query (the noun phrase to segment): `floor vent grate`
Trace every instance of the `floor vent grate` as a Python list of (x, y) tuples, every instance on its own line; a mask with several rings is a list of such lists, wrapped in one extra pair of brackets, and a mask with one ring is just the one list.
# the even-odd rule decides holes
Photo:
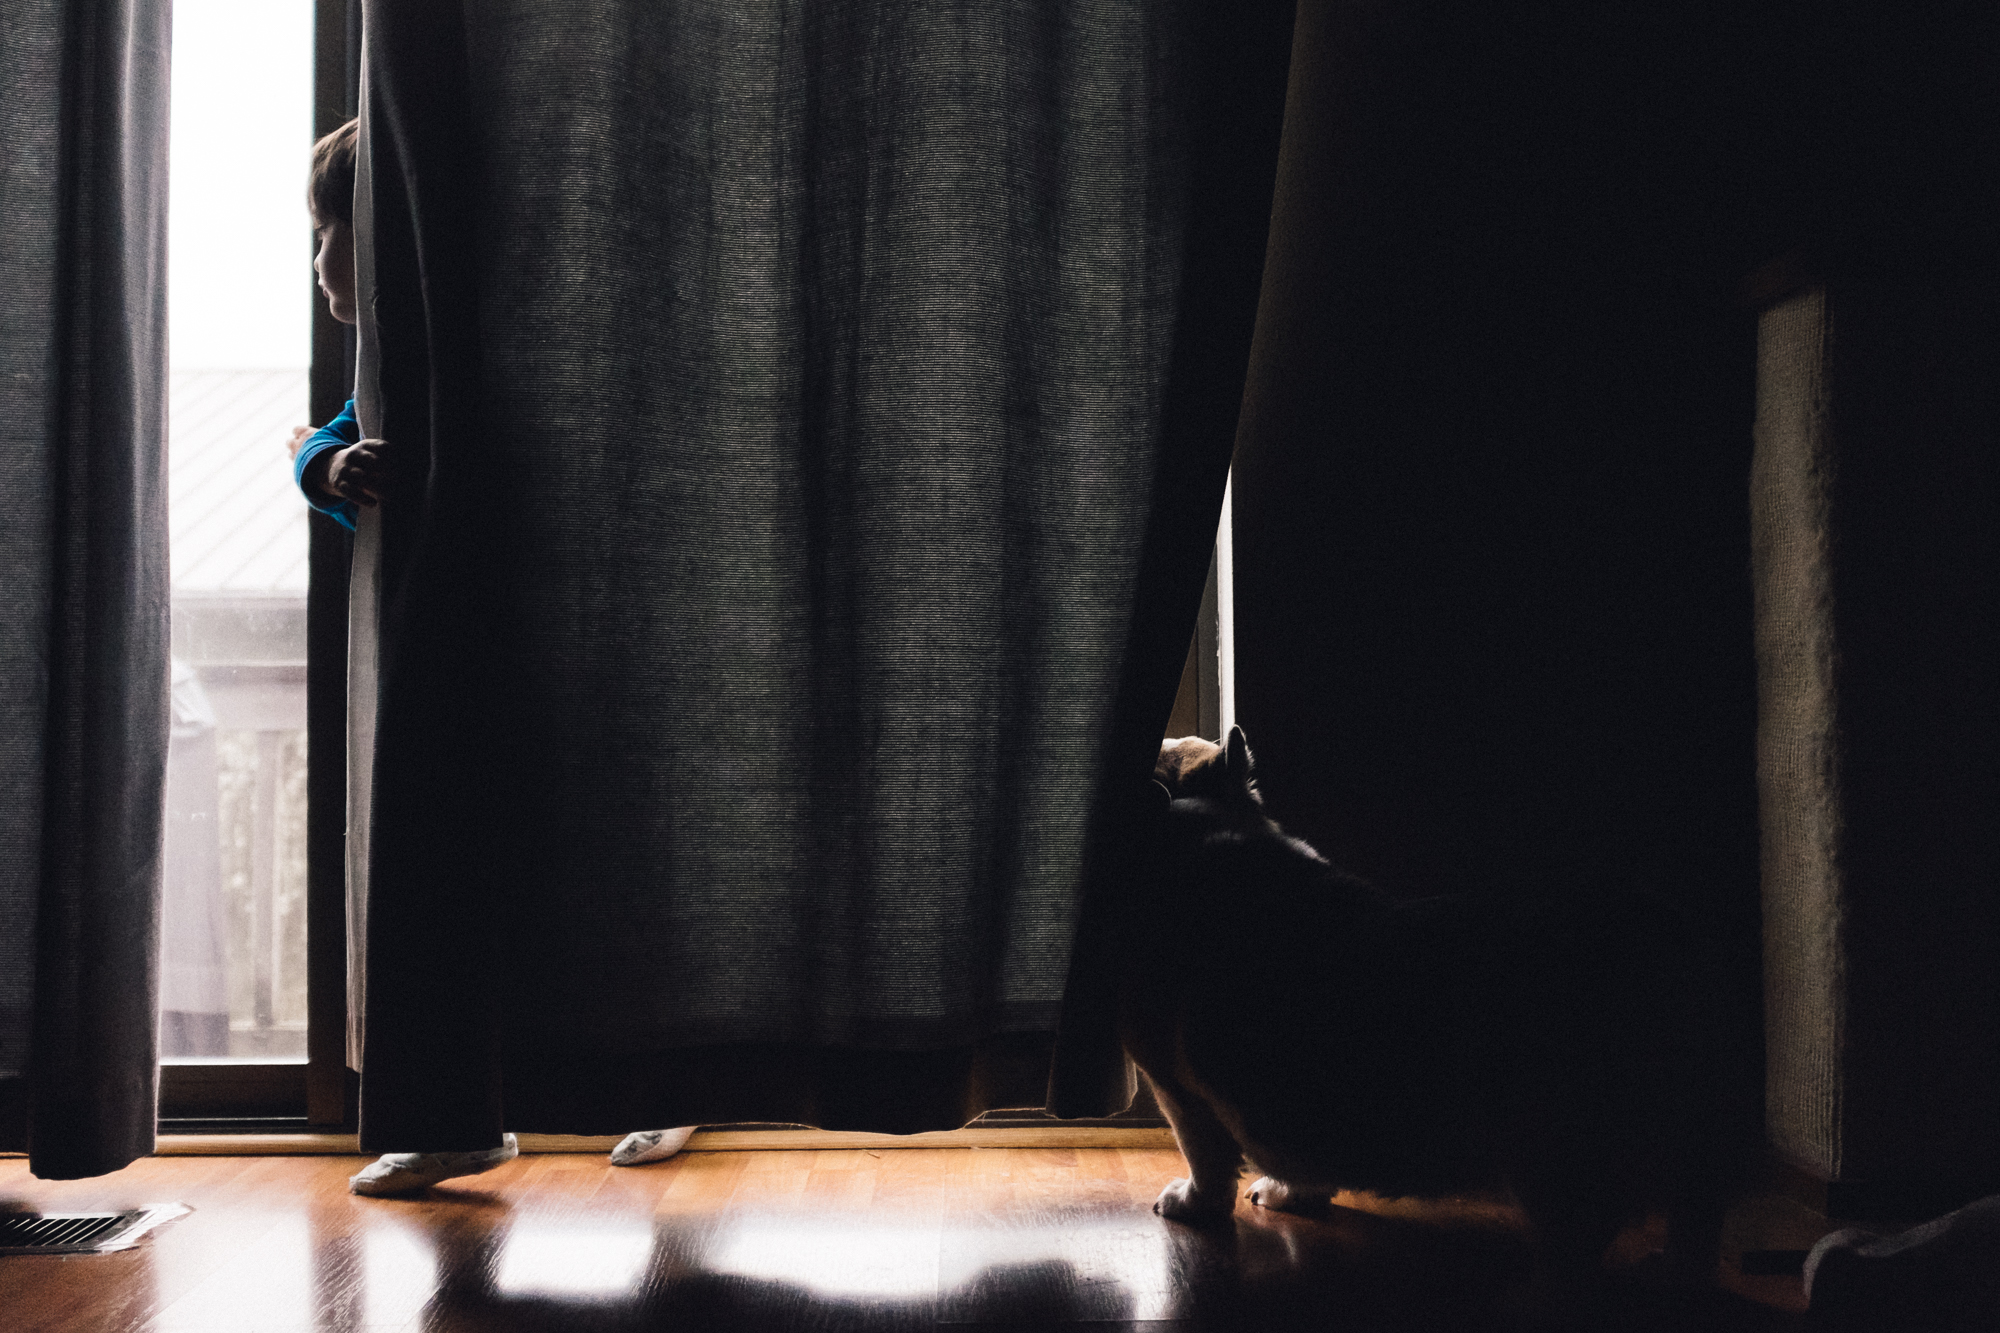
[(0, 1255), (105, 1253), (130, 1248), (149, 1230), (192, 1210), (183, 1204), (152, 1205), (119, 1212), (67, 1213), (42, 1213), (0, 1212)]

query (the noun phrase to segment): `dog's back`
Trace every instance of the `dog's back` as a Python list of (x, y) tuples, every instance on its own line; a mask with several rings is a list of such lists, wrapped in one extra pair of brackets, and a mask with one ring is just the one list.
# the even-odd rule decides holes
[(1161, 1197), (1162, 1213), (1192, 1218), (1233, 1208), (1236, 1144), (1267, 1174), (1258, 1198), (1281, 1205), (1319, 1201), (1337, 1189), (1436, 1197), (1504, 1187), (1521, 1199), (1549, 1246), (1595, 1259), (1622, 1221), (1651, 1203), (1680, 1208), (1695, 1230), (1714, 1226), (1718, 1192), (1704, 1159), (1725, 1134), (1710, 1103), (1717, 1081), (1704, 1040), (1705, 1002), (1684, 960), (1685, 934), (1664, 906), (1620, 894), (1523, 903), (1444, 898), (1399, 904), (1327, 863), (1268, 819), (1254, 790), (1247, 746), (1235, 731), (1227, 749), (1188, 750), (1184, 780), (1163, 799), (1153, 897), (1137, 909), (1122, 1015), (1129, 1050), (1154, 1082), (1196, 1176)]

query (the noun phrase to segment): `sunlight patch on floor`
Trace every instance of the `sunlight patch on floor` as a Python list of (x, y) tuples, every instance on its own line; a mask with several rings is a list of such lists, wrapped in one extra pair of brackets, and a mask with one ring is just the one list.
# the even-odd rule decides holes
[(587, 1224), (570, 1217), (559, 1221), (529, 1218), (514, 1224), (503, 1241), (494, 1276), (494, 1288), (500, 1295), (603, 1299), (628, 1294), (636, 1288), (647, 1271), (653, 1251), (653, 1230), (648, 1220)]

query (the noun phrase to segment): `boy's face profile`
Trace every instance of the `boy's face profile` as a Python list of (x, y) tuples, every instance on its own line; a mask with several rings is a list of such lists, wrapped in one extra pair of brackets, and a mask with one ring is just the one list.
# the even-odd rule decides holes
[(352, 229), (347, 222), (336, 220), (316, 221), (321, 244), (314, 262), (320, 288), (326, 297), (333, 319), (346, 324), (357, 323), (355, 266)]

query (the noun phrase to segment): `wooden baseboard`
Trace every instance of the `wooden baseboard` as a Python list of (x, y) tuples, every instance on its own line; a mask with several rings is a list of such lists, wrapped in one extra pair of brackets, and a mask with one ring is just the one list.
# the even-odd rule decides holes
[[(689, 1140), (687, 1151), (759, 1151), (884, 1150), (918, 1148), (1103, 1148), (1172, 1149), (1175, 1145), (1171, 1130), (1158, 1127), (1053, 1126), (976, 1128), (905, 1135), (813, 1130), (731, 1130), (699, 1131)], [(308, 1133), (239, 1134), (160, 1134), (155, 1149), (156, 1156), (248, 1156), (361, 1155), (357, 1135)], [(608, 1154), (620, 1137), (523, 1134), (518, 1136), (522, 1153)]]
[(1991, 1171), (1973, 1172), (1957, 1178), (1862, 1179), (1826, 1180), (1818, 1173), (1773, 1155), (1766, 1170), (1765, 1188), (1772, 1193), (1793, 1199), (1827, 1218), (1848, 1222), (1867, 1222), (1908, 1225), (1955, 1210), (1976, 1199), (2000, 1192), (2000, 1175)]

